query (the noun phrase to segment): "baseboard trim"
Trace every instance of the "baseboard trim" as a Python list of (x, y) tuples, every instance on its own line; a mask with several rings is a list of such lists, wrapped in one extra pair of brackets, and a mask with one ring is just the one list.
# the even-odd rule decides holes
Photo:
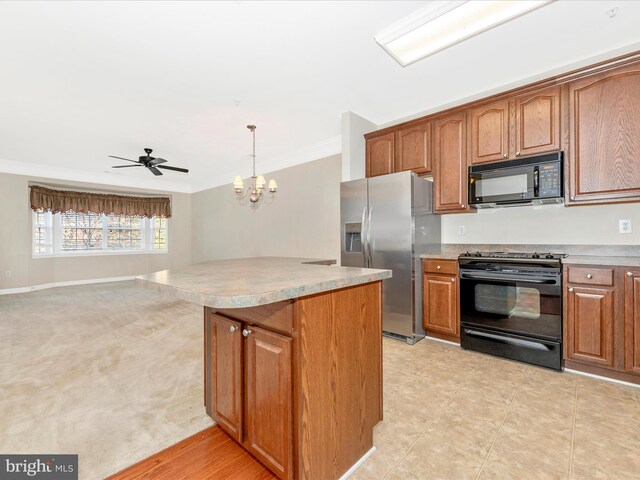
[(438, 342), (460, 347), (460, 343), (459, 342), (457, 343), (452, 341), (439, 338), (432, 336), (427, 335), (422, 339)]
[(93, 279), (79, 280), (75, 281), (57, 282), (37, 285), (33, 286), (4, 289), (0, 289), (0, 295), (24, 293), (58, 287), (79, 285), (101, 283), (115, 282), (131, 280), (135, 279), (135, 276), (121, 276), (119, 277), (110, 277)]
[(640, 384), (633, 383), (613, 378), (595, 374), (569, 368), (565, 368), (563, 372), (567, 372), (585, 376), (623, 385), (638, 388), (640, 388)]
[(339, 480), (345, 480), (352, 476), (360, 466), (376, 451), (376, 447), (374, 445), (370, 450), (363, 455), (350, 469), (341, 476)]

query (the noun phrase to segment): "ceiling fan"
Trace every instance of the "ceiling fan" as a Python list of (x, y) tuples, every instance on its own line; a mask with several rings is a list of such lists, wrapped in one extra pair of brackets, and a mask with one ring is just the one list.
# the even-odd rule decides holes
[(109, 155), (110, 158), (114, 158), (135, 163), (137, 165), (126, 165), (112, 166), (112, 168), (123, 168), (144, 166), (155, 175), (158, 176), (163, 175), (159, 169), (163, 169), (186, 173), (188, 173), (188, 169), (176, 167), (172, 167), (167, 165), (159, 165), (167, 162), (167, 159), (152, 157), (151, 154), (153, 150), (150, 148), (145, 148), (144, 150), (146, 154), (145, 156), (140, 156), (138, 161), (116, 156)]

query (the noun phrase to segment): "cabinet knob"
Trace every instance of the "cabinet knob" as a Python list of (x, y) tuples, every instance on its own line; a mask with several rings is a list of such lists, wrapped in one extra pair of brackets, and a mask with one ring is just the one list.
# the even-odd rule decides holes
[(463, 204), (462, 203), (461, 208), (465, 208), (465, 205)]
[(503, 156), (505, 158), (507, 158), (508, 155), (506, 154), (508, 153), (504, 153)]
[(454, 283), (455, 283), (455, 278), (451, 278), (451, 282)]
[(235, 333), (233, 332), (237, 331), (238, 327), (235, 325), (231, 325), (229, 329), (231, 333)]
[(439, 270), (441, 269), (441, 266), (439, 265), (437, 265), (436, 269)]
[(592, 274), (587, 274), (586, 277), (587, 279), (591, 279), (593, 278)]
[(567, 290), (571, 293), (574, 292), (574, 288), (570, 288)]
[(250, 329), (243, 329), (242, 333), (244, 337), (248, 337), (252, 332)]
[(633, 275), (634, 274), (630, 271), (625, 274), (629, 277), (632, 277)]
[(571, 196), (571, 200), (575, 200), (576, 197), (575, 196)]
[(518, 150), (515, 154), (516, 156), (520, 156), (521, 152), (519, 151)]

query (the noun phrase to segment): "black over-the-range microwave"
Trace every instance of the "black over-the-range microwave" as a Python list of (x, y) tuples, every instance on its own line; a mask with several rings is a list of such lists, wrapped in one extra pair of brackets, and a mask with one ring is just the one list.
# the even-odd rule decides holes
[(532, 205), (548, 203), (560, 203), (564, 202), (563, 185), (563, 155), (561, 151), (554, 153), (469, 167), (468, 182), (469, 205), (479, 208), (524, 205)]

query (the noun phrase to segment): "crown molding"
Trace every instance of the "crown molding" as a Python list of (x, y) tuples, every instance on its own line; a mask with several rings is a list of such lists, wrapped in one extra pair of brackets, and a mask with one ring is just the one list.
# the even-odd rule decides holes
[(15, 161), (0, 159), (0, 173), (4, 173), (42, 178), (99, 184), (144, 189), (149, 190), (182, 193), (191, 193), (191, 188), (189, 184), (156, 179), (155, 177), (148, 180), (103, 172), (94, 172), (63, 167), (33, 163)]

